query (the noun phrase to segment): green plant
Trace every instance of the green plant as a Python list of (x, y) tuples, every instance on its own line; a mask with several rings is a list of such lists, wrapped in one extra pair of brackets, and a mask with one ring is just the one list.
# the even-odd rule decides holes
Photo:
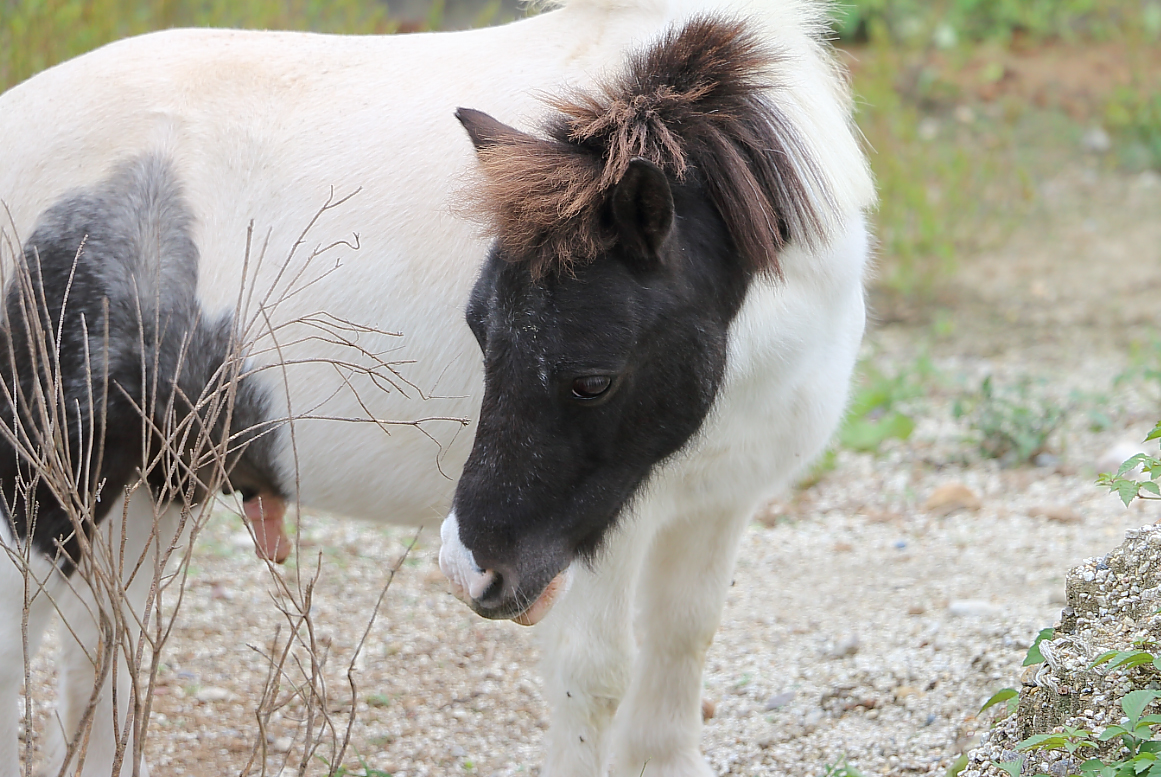
[(825, 765), (821, 777), (863, 777), (863, 774), (856, 768), (848, 762), (846, 756), (842, 756), (838, 762), (833, 765)]
[(1000, 459), (1005, 465), (1020, 465), (1028, 462), (1039, 453), (1046, 451), (1048, 439), (1065, 418), (1066, 409), (1045, 398), (1032, 396), (1029, 381), (1023, 381), (1008, 389), (997, 389), (989, 376), (982, 381), (978, 391), (956, 402), (954, 412), (957, 418), (964, 418), (979, 436), (978, 445), (983, 456)]
[(981, 714), (990, 708), (1003, 702), (1005, 706), (1005, 717), (1016, 711), (1018, 704), (1018, 699), (1019, 693), (1017, 689), (1011, 688), (1004, 688), (991, 696), (982, 706), (977, 714)]
[[(1161, 458), (1142, 453), (1133, 456), (1121, 464), (1116, 473), (1101, 473), (1098, 477), (1097, 484), (1107, 488), (1118, 495), (1127, 507), (1135, 499), (1161, 499), (1161, 489), (1158, 482), (1161, 478)], [(1157, 440), (1161, 441), (1161, 420), (1145, 438), (1146, 442)], [(1145, 479), (1140, 479), (1132, 474), (1138, 467)]]
[[(1145, 709), (1161, 695), (1161, 690), (1136, 690), (1125, 695), (1120, 702), (1126, 720), (1107, 727), (1098, 735), (1084, 728), (1064, 726), (1048, 733), (1033, 735), (1017, 744), (1017, 750), (1029, 752), (1048, 750), (1061, 751), (1071, 756), (1084, 755), (1086, 750), (1097, 751), (1102, 743), (1119, 738), (1123, 747), (1120, 760), (1110, 762), (1098, 757), (1087, 759), (1080, 766), (1080, 774), (1086, 777), (1161, 777), (1161, 740), (1153, 739), (1157, 729), (1161, 724), (1161, 715), (1143, 715)], [(1023, 759), (1004, 762), (993, 762), (995, 766), (1016, 777), (1021, 777)], [(1041, 772), (1034, 777), (1050, 777)]]
[(1036, 665), (1044, 662), (1045, 660), (1040, 648), (1040, 643), (1046, 640), (1051, 641), (1055, 635), (1055, 631), (1054, 627), (1047, 627), (1040, 631), (1029, 648), (1023, 661), (1022, 666), (1027, 666)]
[(1137, 169), (1152, 168), (1161, 169), (1161, 93), (1141, 85), (1116, 87), (1105, 109), (1106, 122), (1122, 141), (1120, 148), (1121, 161), (1129, 168)]
[(856, 389), (844, 423), (838, 434), (840, 444), (852, 450), (868, 452), (877, 451), (885, 440), (894, 438), (907, 440), (914, 429), (915, 422), (912, 416), (900, 409), (900, 405), (908, 400), (923, 396), (925, 381), (935, 373), (930, 361), (924, 357), (918, 360), (912, 369), (902, 369), (894, 375), (888, 375), (866, 364), (861, 367)]

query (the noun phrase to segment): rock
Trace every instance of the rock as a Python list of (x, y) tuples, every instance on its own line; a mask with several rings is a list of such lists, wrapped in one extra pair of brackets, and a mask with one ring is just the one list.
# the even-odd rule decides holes
[(932, 141), (939, 135), (940, 127), (938, 120), (931, 117), (926, 117), (919, 122), (917, 129), (917, 133), (919, 138), (924, 141)]
[[(1138, 668), (1114, 667), (1109, 663), (1093, 666), (1093, 658), (1108, 652), (1130, 651), (1142, 644), (1161, 642), (1161, 618), (1156, 617), (1157, 600), (1151, 593), (1161, 589), (1161, 526), (1152, 525), (1126, 532), (1126, 542), (1104, 557), (1091, 558), (1069, 571), (1066, 577), (1067, 604), (1052, 637), (1039, 643), (1044, 662), (1024, 669), (1016, 712), (985, 733), (979, 748), (969, 755), (970, 762), (1008, 761), (1022, 739), (1071, 726), (1095, 732), (1108, 722), (1122, 720), (1121, 701), (1129, 691), (1150, 688), (1157, 676), (1151, 665)], [(1077, 773), (1076, 763), (1053, 767), (1066, 759), (1039, 752), (1028, 754), (1022, 774), (1046, 773), (1058, 777)], [(1085, 752), (1085, 757), (1116, 758), (1122, 744), (1116, 740), (1100, 743), (1099, 749)], [(1002, 772), (988, 767), (980, 771), (981, 777), (1002, 777)], [(1155, 701), (1144, 714), (1155, 714), (1160, 706)]]
[(1032, 462), (1036, 467), (1044, 468), (1057, 467), (1060, 463), (1060, 458), (1054, 454), (1042, 451), (1033, 457)]
[(716, 712), (716, 705), (714, 701), (707, 698), (702, 698), (701, 709), (703, 721), (707, 721), (712, 719)]
[(923, 694), (919, 689), (912, 686), (899, 686), (894, 691), (894, 697), (897, 702), (912, 696)]
[(853, 634), (844, 638), (828, 648), (824, 653), (827, 658), (834, 659), (841, 659), (853, 656), (858, 653), (860, 646), (860, 640), (857, 634)]
[(1157, 188), (1161, 188), (1161, 173), (1150, 169), (1144, 171), (1137, 176), (1134, 182), (1136, 187), (1147, 190)]
[(285, 753), (289, 751), (293, 744), (293, 739), (289, 736), (282, 736), (278, 737), (268, 736), (268, 745), (273, 752), (280, 753)]
[(795, 691), (786, 691), (770, 697), (766, 702), (765, 707), (765, 711), (771, 711), (779, 709), (791, 703), (795, 697)]
[(1050, 504), (1034, 505), (1028, 509), (1027, 513), (1031, 518), (1043, 517), (1049, 520), (1062, 523), (1078, 523), (1082, 521), (1082, 516), (1074, 509), (1068, 505)]
[(940, 486), (933, 491), (924, 504), (924, 511), (939, 516), (946, 516), (964, 509), (974, 511), (979, 509), (982, 503), (978, 495), (964, 484), (959, 482), (950, 482)]
[(949, 614), (960, 617), (979, 617), (999, 615), (1003, 610), (1001, 606), (985, 600), (972, 600), (952, 600), (948, 605)]
[(195, 697), (199, 702), (206, 703), (229, 700), (233, 698), (233, 694), (228, 690), (223, 688), (211, 686), (205, 686), (196, 691)]
[(1107, 131), (1098, 126), (1090, 128), (1082, 135), (1081, 142), (1082, 148), (1089, 153), (1098, 154), (1103, 154), (1108, 152), (1111, 148), (1111, 139)]

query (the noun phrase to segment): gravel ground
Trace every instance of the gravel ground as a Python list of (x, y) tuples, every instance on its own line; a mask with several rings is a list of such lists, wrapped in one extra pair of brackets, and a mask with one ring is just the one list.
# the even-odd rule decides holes
[[(1135, 445), (1157, 419), (1161, 388), (1141, 380), (1112, 385), (1129, 363), (1128, 344), (1151, 331), (1161, 282), (1161, 182), (1147, 175), (1122, 177), (1079, 162), (1043, 184), (1043, 209), (1003, 247), (964, 266), (956, 304), (937, 327), (894, 324), (872, 328), (865, 357), (886, 374), (917, 372), (917, 355), (927, 353), (936, 373), (921, 379), (924, 394), (901, 405), (918, 423), (910, 440), (885, 442), (877, 454), (842, 451), (816, 484), (762, 510), (745, 535), (735, 581), (707, 666), (704, 695), (713, 711), (702, 739), (708, 759), (720, 774), (816, 776), (845, 761), (863, 775), (938, 775), (975, 743), (991, 721), (973, 716), (992, 691), (1019, 683), (1020, 662), (1035, 633), (1060, 617), (1066, 570), (1119, 544), (1126, 530), (1161, 519), (1156, 504), (1127, 510), (1093, 485), (1094, 471), (1112, 448)], [(540, 696), (534, 630), (480, 620), (450, 596), (436, 563), (437, 531), (428, 529), (398, 572), (356, 663), (359, 692), (348, 763), (354, 775), (536, 774), (546, 710)], [(238, 518), (222, 513), (199, 538), (181, 619), (162, 669), (149, 757), (157, 772), (176, 777), (239, 773), (260, 737), (253, 710), (266, 676), (265, 650), (283, 617), (272, 603), (270, 580)], [(412, 537), (407, 531), (309, 516), (303, 520), (302, 567), (323, 566), (311, 608), (317, 643), (327, 648), (328, 707), (340, 723), (351, 710), (346, 669), (390, 570)], [(1005, 468), (977, 454), (967, 423), (953, 414), (954, 401), (988, 374), (1002, 387), (1030, 378), (1031, 393), (1071, 410), (1039, 466)], [(286, 757), (300, 758), (301, 705), (290, 705), (275, 718), (266, 737), (273, 775)], [(47, 688), (50, 662), (42, 650), (33, 682)], [(1105, 429), (1092, 431), (1094, 412), (1106, 417)], [(326, 773), (316, 758), (309, 773)]]

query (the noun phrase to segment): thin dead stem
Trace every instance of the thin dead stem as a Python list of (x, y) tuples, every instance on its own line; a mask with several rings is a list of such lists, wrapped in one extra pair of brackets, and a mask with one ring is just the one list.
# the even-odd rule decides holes
[[(319, 221), (360, 193), (338, 196), (332, 191), (272, 273), (264, 273), (271, 236), (256, 246), (253, 223), (247, 229), (238, 295), (234, 303), (229, 352), (196, 397), (179, 387), (193, 331), (180, 337), (175, 374), (166, 374), (167, 328), (179, 325), (163, 315), (160, 262), (150, 280), (155, 296), (135, 288), (137, 332), (110, 332), (110, 301), (104, 299), (100, 324), (80, 317), (83, 375), (68, 374), (62, 363), (66, 316), (86, 244), (79, 244), (55, 322), (41, 273), (39, 253), (23, 250), (10, 209), (0, 202), (9, 226), (0, 230), (0, 283), (6, 292), (0, 310), (0, 344), (9, 380), (0, 382), (0, 440), (17, 458), (17, 482), (0, 484), (5, 518), (24, 540), (0, 546), (24, 578), (20, 629), (24, 681), (22, 775), (33, 775), (37, 688), (32, 667), (35, 613), (56, 613), (62, 624), (62, 639), (75, 641), (92, 670), (93, 684), (78, 727), (63, 738), (58, 777), (78, 773), (94, 749), (92, 738), (97, 715), (112, 714), (114, 775), (127, 758), (138, 775), (149, 738), (159, 670), (185, 597), (193, 548), (243, 446), (271, 435), (282, 435), (293, 456), (295, 494), (298, 490), (297, 423), (303, 420), (372, 424), (388, 436), (397, 427), (411, 427), (432, 441), (437, 467), (446, 450), (427, 427), (436, 423), (465, 428), (468, 419), (439, 415), (410, 419), (379, 419), (361, 390), (429, 399), (433, 396), (405, 376), (408, 361), (392, 359), (397, 348), (380, 346), (402, 335), (323, 311), (291, 317), (278, 313), (288, 300), (298, 299), (342, 265), (335, 252), (358, 252), (359, 235), (306, 248)], [(323, 569), (321, 553), (307, 574), (302, 562), (286, 570), (267, 562), (274, 605), (282, 617), (266, 648), (251, 647), (266, 661), (265, 681), (253, 711), (257, 737), (239, 777), (277, 773), (267, 741), (273, 716), (294, 707), (300, 715), (294, 750), (300, 775), (321, 762), (335, 775), (351, 746), (359, 692), (357, 663), (396, 576), (418, 539), (418, 532), (391, 568), (345, 670), (350, 698), (338, 715), (324, 669), (332, 646), (317, 631), (311, 610)], [(298, 412), (291, 405), (291, 371), (303, 365), (328, 365), (339, 377), (337, 392), (349, 392), (364, 415), (350, 418), (322, 412), (329, 399)], [(286, 398), (286, 415), (247, 429), (234, 428), (239, 382), (276, 369)], [(140, 420), (140, 465), (125, 484), (106, 479), (110, 406), (127, 405)], [(34, 547), (42, 499), (56, 500), (69, 518), (50, 560)], [(139, 393), (110, 377), (111, 344), (130, 336), (141, 354)], [(315, 346), (347, 356), (312, 359), (301, 354)], [(294, 535), (295, 553), (303, 560), (299, 520)], [(17, 375), (18, 358), (31, 364), (32, 375)], [(153, 519), (140, 537), (142, 510)], [(51, 725), (64, 729), (66, 723), (57, 716)], [(113, 708), (100, 700), (107, 689)]]

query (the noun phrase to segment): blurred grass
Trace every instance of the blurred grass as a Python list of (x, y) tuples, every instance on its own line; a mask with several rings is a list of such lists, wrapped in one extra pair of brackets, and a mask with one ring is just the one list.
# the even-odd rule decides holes
[[(1161, 93), (1146, 76), (1111, 89), (1094, 116), (1064, 118), (1011, 97), (989, 98), (963, 86), (964, 74), (980, 51), (1034, 50), (1038, 46), (1115, 42), (1132, 51), (1161, 44), (1161, 0), (856, 0), (836, 7), (836, 31), (851, 53), (859, 124), (867, 138), (880, 194), (877, 228), (880, 241), (878, 291), (921, 308), (947, 286), (962, 258), (1001, 240), (1032, 206), (1037, 170), (1050, 169), (1076, 148), (1080, 121), (1102, 124), (1117, 138), (1116, 160), (1129, 169), (1161, 168)], [(6, 89), (42, 69), (116, 39), (156, 29), (183, 26), (221, 26), (386, 34), (401, 28), (384, 3), (371, 0), (261, 0), (255, 2), (158, 0), (0, 0), (0, 89)], [(409, 12), (426, 13), (406, 29), (440, 28), (445, 21), (446, 0), (407, 0)], [(462, 0), (461, 5), (475, 3), (469, 16), (479, 25), (497, 18), (501, 0)], [(975, 84), (1002, 80), (1006, 73), (998, 55), (967, 80)]]
[[(1002, 241), (1036, 203), (1035, 181), (1077, 161), (1081, 150), (1079, 139), (1085, 127), (1102, 126), (1112, 133), (1115, 148), (1112, 160), (1129, 171), (1161, 167), (1161, 94), (1149, 59), (1136, 54), (1161, 44), (1161, 0), (857, 0), (836, 7), (836, 33), (850, 54), (859, 125), (867, 139), (880, 196), (877, 224), (881, 252), (875, 287), (882, 297), (880, 311), (925, 305), (947, 289), (961, 258)], [(1003, 64), (1007, 54), (1034, 55), (1039, 50), (1091, 46), (1119, 46), (1133, 74), (1130, 84), (1107, 84), (1106, 93), (1089, 106), (1037, 105), (995, 87), (1011, 75)]]
[(389, 16), (387, 4), (370, 0), (259, 0), (255, 2), (236, 2), (232, 0), (204, 0), (200, 3), (180, 0), (5, 0), (0, 0), (0, 90), (7, 89), (43, 69), (117, 39), (150, 31), (176, 27), (207, 26), (264, 29), (311, 30), (320, 32), (381, 33), (395, 32), (397, 26)]

